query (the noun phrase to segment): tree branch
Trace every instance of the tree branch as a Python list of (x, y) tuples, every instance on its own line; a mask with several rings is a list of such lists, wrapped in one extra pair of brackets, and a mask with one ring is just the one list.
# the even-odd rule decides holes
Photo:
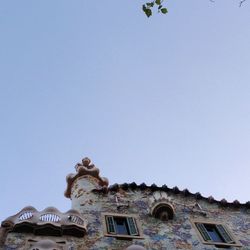
[(239, 4), (239, 7), (243, 6), (241, 5), (247, 0), (241, 0)]

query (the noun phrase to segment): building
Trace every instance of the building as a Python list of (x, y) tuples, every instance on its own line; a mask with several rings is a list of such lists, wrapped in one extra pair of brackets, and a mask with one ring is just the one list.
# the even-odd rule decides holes
[(65, 195), (72, 203), (72, 209), (65, 213), (62, 213), (54, 207), (49, 207), (40, 212), (30, 206), (26, 207), (15, 215), (8, 218), (1, 223), (0, 234), (0, 248), (7, 250), (19, 249), (42, 250), (48, 249), (53, 250), (126, 250), (144, 250), (160, 250), (190, 249), (199, 250), (224, 249), (239, 249), (243, 250), (250, 249), (250, 202), (242, 204), (237, 201), (230, 203), (225, 200), (217, 201), (211, 196), (207, 198), (198, 193), (193, 194), (186, 189), (181, 191), (177, 187), (169, 188), (165, 185), (160, 187), (153, 185), (149, 186), (143, 184), (129, 183), (109, 185), (108, 179), (101, 177), (98, 168), (90, 162), (89, 158), (84, 158), (81, 163), (76, 164), (76, 173), (68, 175), (66, 179), (67, 183)]

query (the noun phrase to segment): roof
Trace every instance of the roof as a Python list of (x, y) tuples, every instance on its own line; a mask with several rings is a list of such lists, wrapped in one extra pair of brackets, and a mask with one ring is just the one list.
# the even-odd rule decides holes
[(231, 207), (238, 208), (242, 207), (245, 208), (250, 209), (250, 201), (245, 203), (241, 203), (237, 200), (232, 202), (228, 202), (224, 197), (221, 201), (217, 200), (212, 196), (205, 197), (199, 192), (193, 193), (186, 189), (181, 190), (176, 186), (170, 189), (167, 185), (157, 186), (155, 183), (149, 186), (144, 183), (139, 184), (139, 185), (134, 182), (131, 183), (115, 184), (108, 186), (109, 183), (107, 178), (103, 177), (100, 177), (100, 172), (98, 168), (93, 164), (91, 164), (91, 160), (86, 157), (82, 159), (82, 163), (77, 163), (75, 167), (77, 174), (69, 174), (66, 179), (67, 183), (67, 188), (65, 192), (65, 197), (70, 198), (71, 193), (71, 189), (74, 181), (78, 178), (84, 176), (91, 176), (96, 178), (100, 188), (95, 190), (97, 192), (110, 192), (114, 191), (115, 192), (120, 189), (127, 190), (149, 190), (153, 192), (156, 191), (162, 191), (169, 192), (175, 194), (180, 194), (186, 196), (192, 197), (198, 200), (205, 200), (210, 203), (215, 203), (224, 207)]
[[(213, 198), (213, 196), (206, 197), (202, 196), (200, 192), (193, 193), (186, 189), (181, 190), (176, 186), (172, 188), (170, 188), (166, 185), (158, 186), (155, 184), (153, 184), (149, 186), (144, 183), (139, 184), (139, 185), (134, 182), (131, 183), (115, 184), (114, 184), (108, 187), (108, 192), (116, 192), (120, 189), (125, 190), (123, 191), (130, 190), (141, 190), (143, 191), (148, 190), (153, 192), (156, 191), (160, 191), (169, 192), (174, 194), (178, 194), (182, 195), (186, 197), (192, 197), (198, 200), (205, 200), (209, 203), (216, 203), (224, 207), (236, 207), (234, 208), (244, 207), (248, 209), (250, 209), (250, 201), (249, 201), (245, 203), (241, 203), (237, 200), (233, 201), (234, 202), (229, 202), (224, 198), (220, 201)], [(105, 189), (102, 191), (105, 192)]]

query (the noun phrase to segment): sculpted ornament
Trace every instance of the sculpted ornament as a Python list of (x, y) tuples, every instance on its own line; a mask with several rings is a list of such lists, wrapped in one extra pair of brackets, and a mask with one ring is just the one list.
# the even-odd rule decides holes
[(109, 182), (107, 178), (103, 177), (100, 176), (100, 170), (93, 164), (91, 164), (91, 160), (87, 157), (83, 158), (81, 163), (77, 163), (75, 167), (77, 173), (75, 174), (70, 174), (66, 177), (67, 187), (67, 188), (64, 194), (68, 198), (72, 197), (71, 196), (71, 191), (73, 183), (77, 178), (85, 176), (87, 177), (88, 176), (94, 178), (94, 179), (101, 188), (107, 189)]

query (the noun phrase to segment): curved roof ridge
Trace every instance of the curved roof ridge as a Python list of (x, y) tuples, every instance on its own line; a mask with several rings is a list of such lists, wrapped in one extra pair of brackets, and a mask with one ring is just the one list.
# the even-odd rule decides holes
[(200, 192), (193, 193), (191, 192), (186, 188), (182, 190), (181, 190), (176, 186), (172, 188), (170, 188), (166, 185), (158, 186), (157, 185), (153, 183), (152, 185), (147, 185), (144, 183), (139, 184), (139, 185), (134, 182), (131, 183), (127, 183), (117, 184), (118, 183), (113, 184), (108, 187), (108, 191), (118, 191), (119, 188), (126, 190), (131, 189), (131, 190), (138, 189), (143, 190), (148, 189), (152, 191), (160, 191), (171, 192), (175, 194), (182, 194), (185, 196), (192, 196), (196, 198), (197, 200), (202, 199), (206, 200), (210, 203), (217, 203), (223, 206), (242, 207), (250, 208), (250, 200), (245, 203), (241, 203), (237, 200), (231, 201), (233, 202), (228, 202), (225, 198), (218, 200), (214, 199), (213, 196), (204, 197)]

